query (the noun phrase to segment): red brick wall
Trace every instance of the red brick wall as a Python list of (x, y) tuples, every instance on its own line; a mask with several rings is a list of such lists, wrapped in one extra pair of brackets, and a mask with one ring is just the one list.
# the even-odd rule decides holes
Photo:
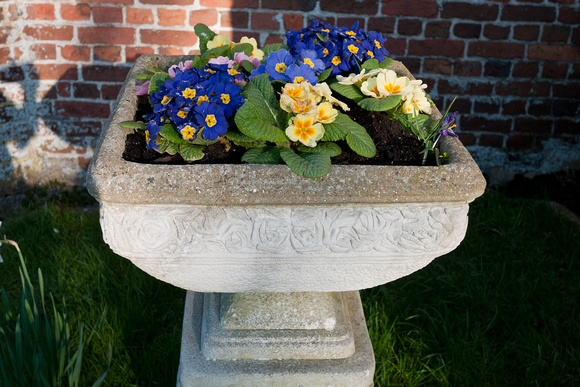
[(101, 126), (110, 113), (113, 102), (130, 66), (140, 54), (186, 54), (195, 52), (197, 41), (192, 26), (201, 21), (215, 30), (228, 33), (236, 41), (243, 35), (257, 38), (261, 44), (282, 42), (285, 29), (299, 29), (316, 17), (341, 26), (358, 21), (366, 29), (380, 31), (388, 38), (386, 46), (394, 59), (401, 60), (415, 75), (429, 85), (429, 91), (441, 109), (457, 95), (455, 109), (460, 111), (460, 139), (478, 154), (509, 154), (510, 159), (541, 153), (547, 141), (556, 141), (573, 154), (579, 145), (580, 57), (580, 7), (577, 0), (500, 0), (496, 1), (390, 0), (84, 0), (5, 0), (0, 3), (0, 151), (0, 180), (22, 178), (30, 182), (45, 181), (55, 177), (65, 181), (81, 181)]

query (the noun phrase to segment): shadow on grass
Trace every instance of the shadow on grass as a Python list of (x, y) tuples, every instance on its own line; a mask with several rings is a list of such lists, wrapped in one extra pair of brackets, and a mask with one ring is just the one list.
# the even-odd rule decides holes
[[(553, 212), (546, 202), (508, 197), (504, 194), (491, 191), (471, 205), (468, 235), (456, 251), (438, 259), (421, 271), (386, 285), (362, 291), (362, 298), (377, 362), (376, 385), (524, 385), (574, 385), (580, 383), (580, 312), (576, 301), (580, 299), (579, 228)], [(109, 385), (174, 386), (177, 372), (185, 292), (155, 279), (137, 269), (131, 262), (112, 253), (103, 241), (94, 204), (85, 208), (59, 200), (27, 211), (4, 222), (1, 232), (19, 243), (32, 273), (39, 266), (45, 275), (45, 285), (58, 299), (65, 298), (72, 324), (83, 321), (96, 330), (86, 347), (83, 376), (92, 381), (105, 363), (108, 342), (114, 347), (113, 361), (107, 381)], [(17, 299), (18, 294), (18, 259), (8, 251), (3, 251), (4, 263), (0, 265), (0, 284)]]

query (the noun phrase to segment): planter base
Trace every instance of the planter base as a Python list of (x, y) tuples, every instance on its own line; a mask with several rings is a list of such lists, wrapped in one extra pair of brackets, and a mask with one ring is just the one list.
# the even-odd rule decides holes
[[(182, 339), (181, 355), (177, 381), (177, 386), (183, 387), (204, 386), (292, 386), (298, 385), (319, 386), (357, 386), (366, 387), (372, 385), (375, 365), (374, 355), (366, 326), (360, 298), (358, 291), (327, 294), (334, 308), (338, 304), (338, 314), (343, 313), (347, 321), (340, 322), (338, 317), (335, 328), (339, 337), (346, 329), (340, 325), (349, 325), (355, 349), (354, 354), (344, 358), (332, 358), (336, 352), (335, 344), (329, 345), (329, 357), (320, 359), (296, 358), (283, 360), (263, 358), (232, 360), (220, 360), (208, 359), (202, 350), (203, 346), (207, 346), (208, 334), (223, 336), (224, 321), (218, 322), (222, 327), (210, 327), (216, 321), (216, 311), (222, 310), (215, 300), (219, 299), (226, 304), (232, 301), (218, 294), (205, 294), (188, 291), (186, 300)], [(274, 329), (263, 327), (265, 332), (262, 337), (267, 337), (270, 343), (278, 330), (281, 342), (292, 337), (306, 337), (318, 329)], [(232, 340), (248, 341), (251, 336), (261, 335), (247, 330), (243, 336), (227, 337)], [(253, 353), (253, 356), (259, 356), (255, 348), (249, 351), (243, 351), (240, 353)], [(322, 334), (317, 346), (329, 339)], [(259, 342), (261, 337), (253, 337), (250, 341)], [(314, 293), (313, 297), (318, 298), (325, 293)], [(289, 352), (294, 356), (301, 351), (293, 350)], [(270, 353), (271, 345), (267, 345), (265, 353)], [(318, 357), (325, 351), (317, 348)], [(293, 330), (298, 332), (293, 335), (288, 332)], [(335, 313), (328, 310), (322, 313)], [(245, 350), (248, 344), (242, 344)], [(278, 305), (279, 299), (273, 301)], [(308, 293), (299, 296), (307, 297)], [(341, 302), (344, 308), (340, 307)]]

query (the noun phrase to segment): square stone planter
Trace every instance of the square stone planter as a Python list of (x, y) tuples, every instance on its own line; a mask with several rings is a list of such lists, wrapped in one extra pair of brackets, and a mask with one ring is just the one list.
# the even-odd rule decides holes
[[(441, 150), (450, 154), (449, 164), (437, 167), (334, 165), (329, 175), (318, 179), (306, 179), (293, 174), (286, 165), (156, 165), (128, 162), (122, 158), (127, 130), (118, 126), (120, 122), (134, 120), (136, 111), (135, 76), (151, 67), (164, 68), (179, 61), (179, 57), (149, 55), (140, 57), (129, 74), (101, 137), (89, 169), (88, 186), (90, 193), (99, 201), (104, 239), (113, 250), (156, 278), (188, 290), (178, 385), (327, 385), (364, 386), (372, 384), (374, 361), (357, 290), (389, 282), (420, 269), (437, 257), (454, 250), (464, 237), (467, 226), (468, 204), (484, 192), (485, 181), (477, 165), (458, 139), (448, 136), (441, 140)], [(412, 76), (401, 63), (394, 61), (392, 68), (400, 74)]]

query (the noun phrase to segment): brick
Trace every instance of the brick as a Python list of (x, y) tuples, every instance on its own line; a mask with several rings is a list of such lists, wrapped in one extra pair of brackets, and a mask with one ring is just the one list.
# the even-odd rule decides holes
[(512, 119), (488, 119), (486, 116), (471, 115), (467, 116), (461, 116), (461, 130), (466, 130), (467, 127), (469, 131), (479, 131), (499, 133), (506, 133), (510, 132), (512, 124)]
[(502, 113), (505, 115), (522, 115), (526, 114), (526, 103), (524, 100), (518, 99), (517, 100), (513, 100), (508, 102), (504, 102), (503, 105)]
[(476, 114), (477, 113), (496, 114), (499, 113), (500, 107), (499, 103), (497, 102), (475, 101), (474, 104), (473, 110)]
[(1, 48), (0, 49), (0, 64), (4, 64), (11, 60), (12, 59), (11, 57), (10, 48), (8, 47), (3, 47)]
[(550, 25), (546, 25), (543, 27), (543, 31), (541, 39), (544, 42), (550, 42), (567, 43), (569, 38), (571, 29), (567, 26)]
[(194, 1), (195, 0), (138, 0), (143, 4), (154, 4), (167, 6), (168, 5), (178, 5), (182, 6), (193, 5)]
[(441, 40), (436, 39), (432, 40), (410, 40), (408, 47), (408, 55), (427, 56), (461, 57), (462, 57), (464, 52), (465, 44), (463, 41), (453, 40)]
[(575, 121), (570, 119), (559, 119), (554, 121), (554, 134), (559, 136), (563, 134), (580, 135), (580, 122)]
[(346, 0), (320, 0), (320, 9), (324, 12), (341, 13), (375, 15), (378, 11), (378, 2), (375, 0), (360, 0), (356, 1)]
[[(439, 12), (439, 6), (436, 0), (418, 0), (414, 1), (400, 0), (382, 0), (382, 13), (391, 16), (411, 16), (431, 18), (437, 17)], [(351, 3), (356, 4), (356, 1)]]
[(61, 4), (60, 10), (61, 16), (64, 20), (74, 21), (79, 20), (89, 20), (91, 15), (91, 7), (87, 4), (81, 4), (72, 5), (66, 4)]
[(152, 10), (148, 9), (132, 8), (125, 8), (126, 16), (126, 22), (129, 24), (154, 24), (154, 18)]
[(402, 35), (412, 36), (421, 34), (423, 29), (421, 21), (416, 19), (400, 19), (398, 25), (398, 33)]
[(50, 80), (74, 80), (78, 79), (78, 72), (76, 64), (36, 64), (33, 69), (32, 73), (30, 75), (31, 79)]
[(496, 84), (496, 94), (500, 96), (507, 96), (512, 95), (521, 97), (525, 98), (530, 97), (538, 97), (549, 96), (550, 92), (550, 84), (546, 82), (517, 81), (516, 81), (509, 81)]
[(576, 7), (571, 7), (565, 6), (567, 7), (560, 7), (558, 20), (563, 23), (576, 25), (580, 24), (580, 10)]
[(445, 19), (456, 18), (463, 20), (476, 20), (480, 21), (491, 20), (496, 20), (499, 12), (499, 7), (495, 4), (475, 4), (467, 2), (445, 2), (441, 12), (441, 17)]
[(368, 30), (380, 32), (386, 34), (390, 34), (394, 32), (394, 28), (396, 19), (392, 17), (370, 17), (368, 21)]
[(182, 48), (170, 47), (160, 47), (159, 50), (159, 54), (164, 55), (184, 55), (184, 51)]
[(115, 23), (123, 23), (123, 17), (122, 8), (118, 7), (112, 7), (92, 6), (93, 17), (93, 21), (98, 24)]
[(154, 50), (150, 47), (136, 47), (132, 46), (130, 47), (126, 47), (126, 54), (125, 52), (127, 62), (135, 62), (139, 56), (147, 54), (154, 54)]
[(511, 149), (522, 150), (528, 150), (532, 148), (533, 142), (533, 137), (531, 136), (512, 135), (508, 137), (507, 144), (507, 148)]
[(227, 12), (221, 12), (221, 27), (227, 27), (236, 28), (247, 29), (249, 25), (249, 13), (241, 11), (229, 11)]
[(72, 87), (71, 83), (67, 82), (58, 82), (56, 85), (57, 90), (57, 94), (62, 97), (70, 97), (71, 95), (71, 91)]
[(488, 57), (506, 59), (515, 59), (524, 57), (525, 49), (525, 45), (516, 43), (497, 42), (479, 41), (474, 42), (469, 42), (468, 51), (468, 55), (472, 57)]
[(434, 59), (426, 58), (423, 65), (423, 72), (428, 73), (440, 74), (451, 75), (451, 71), (452, 67), (450, 61), (445, 59)]
[(4, 30), (0, 30), (0, 44), (6, 44), (9, 35), (9, 31), (6, 29), (2, 29)]
[(549, 120), (533, 118), (526, 118), (520, 117), (515, 119), (515, 128), (517, 132), (522, 133), (531, 133), (546, 134), (551, 133), (553, 121)]
[(35, 27), (31, 26), (25, 26), (23, 30), (24, 34), (29, 36), (36, 40), (65, 40), (67, 41), (72, 39), (74, 34), (73, 27), (71, 26), (52, 27), (46, 26)]
[(203, 9), (201, 10), (191, 11), (190, 16), (190, 26), (194, 26), (198, 23), (202, 23), (211, 26), (217, 24), (218, 20), (218, 12), (214, 9)]
[(568, 71), (568, 67), (569, 67), (567, 63), (554, 63), (546, 62), (543, 67), (542, 76), (544, 78), (566, 78)]
[(261, 8), (265, 10), (266, 9), (280, 9), (286, 11), (301, 11), (305, 12), (312, 11), (315, 7), (317, 3), (317, 0), (262, 0)]
[(135, 28), (115, 27), (79, 27), (78, 32), (79, 42), (86, 44), (133, 44), (135, 40)]
[(514, 26), (514, 32), (513, 37), (517, 40), (530, 41), (534, 41), (538, 40), (540, 28), (536, 25), (521, 25), (517, 26)]
[(537, 62), (519, 62), (514, 64), (512, 75), (515, 77), (522, 77), (533, 78), (537, 76), (539, 71), (539, 66)]
[(201, 6), (213, 7), (234, 8), (242, 9), (251, 8), (259, 8), (259, 0), (201, 0)]
[(197, 42), (197, 37), (193, 31), (160, 30), (158, 29), (155, 30), (143, 29), (141, 31), (141, 42), (145, 44), (156, 44), (166, 46), (170, 45), (173, 46), (192, 46)]
[(470, 61), (457, 61), (454, 65), (454, 69), (453, 74), (457, 76), (467, 76), (474, 77), (482, 75), (482, 66), (480, 62)]
[(580, 99), (580, 83), (575, 81), (570, 81), (562, 83), (552, 83), (553, 96), (557, 98), (565, 98)]
[(459, 137), (459, 139), (464, 146), (468, 146), (475, 145), (476, 141), (476, 139), (474, 135), (470, 133), (457, 133)]
[(494, 24), (486, 24), (484, 28), (483, 36), (489, 39), (494, 40), (505, 40), (509, 38), (510, 31), (510, 27), (498, 26)]
[(504, 138), (505, 137), (501, 135), (485, 134), (481, 134), (479, 138), (479, 142), (478, 145), (481, 146), (499, 148), (503, 148)]
[(89, 3), (96, 4), (102, 3), (103, 4), (116, 4), (133, 5), (135, 2), (135, 0), (88, 0)]
[(577, 118), (578, 110), (580, 105), (580, 101), (577, 99), (554, 99), (553, 102), (553, 110), (552, 115), (556, 117), (562, 117), (567, 116)]
[(543, 100), (531, 101), (528, 110), (528, 114), (534, 116), (547, 116), (551, 115), (552, 105), (553, 100)]
[(102, 85), (101, 90), (102, 99), (107, 100), (115, 100), (119, 94), (120, 91), (122, 87), (122, 84), (106, 84)]
[(159, 18), (158, 24), (164, 26), (178, 26), (185, 25), (186, 17), (186, 11), (178, 9), (165, 9), (159, 8), (157, 10), (158, 20)]
[(52, 60), (56, 59), (56, 45), (52, 44), (35, 44), (31, 46), (31, 51), (34, 53), (36, 60)]
[(450, 83), (448, 79), (440, 79), (438, 83), (438, 89), (439, 93), (447, 94), (462, 95), (474, 95), (491, 96), (493, 89), (493, 83), (479, 82), (454, 83)]
[(251, 19), (251, 29), (254, 30), (276, 30), (276, 31), (280, 29), (280, 22), (276, 19), (277, 13), (271, 12), (252, 12)]
[(82, 76), (85, 81), (106, 82), (124, 82), (128, 73), (130, 69), (129, 67), (119, 66), (97, 65), (92, 65), (88, 66), (82, 66)]
[(100, 99), (100, 92), (96, 83), (73, 83), (73, 94), (74, 98), (96, 99)]
[(502, 12), (501, 19), (503, 21), (514, 21), (529, 22), (533, 21), (542, 22), (553, 22), (556, 18), (556, 8), (552, 6), (521, 5), (520, 5), (504, 5)]
[(284, 43), (285, 41), (285, 37), (275, 34), (271, 34), (267, 36), (265, 43), (267, 46), (267, 44), (271, 44)]
[(427, 23), (425, 29), (425, 37), (436, 38), (445, 38), (445, 39), (449, 38), (451, 22), (447, 21), (433, 21)]
[(55, 20), (55, 9), (53, 4), (31, 4), (27, 5), (26, 9), (28, 17), (26, 18), (29, 20)]
[(484, 76), (495, 77), (500, 77), (505, 78), (510, 76), (511, 68), (511, 62), (505, 61), (486, 61), (484, 68)]
[(575, 45), (576, 46), (580, 46), (580, 27), (575, 27), (572, 33), (571, 43)]
[(65, 59), (71, 61), (90, 61), (90, 48), (86, 46), (74, 46), (70, 45), (61, 47), (61, 56)]
[(457, 23), (454, 27), (453, 31), (456, 36), (462, 38), (479, 38), (481, 33), (481, 24), (469, 23)]
[(283, 16), (284, 30), (289, 30), (298, 31), (304, 27), (304, 18), (302, 14), (286, 14), (286, 12)]
[(98, 61), (115, 62), (119, 62), (122, 60), (121, 55), (121, 51), (122, 51), (120, 46), (96, 46), (94, 49), (94, 59)]
[(108, 118), (110, 113), (110, 108), (109, 104), (92, 102), (69, 101), (57, 100), (55, 103), (55, 107), (59, 115), (66, 117), (89, 118)]
[(569, 45), (552, 45), (537, 44), (529, 46), (528, 50), (528, 58), (532, 60), (545, 60), (549, 61), (551, 60), (560, 61), (575, 62), (580, 61), (580, 51), (577, 47)]

